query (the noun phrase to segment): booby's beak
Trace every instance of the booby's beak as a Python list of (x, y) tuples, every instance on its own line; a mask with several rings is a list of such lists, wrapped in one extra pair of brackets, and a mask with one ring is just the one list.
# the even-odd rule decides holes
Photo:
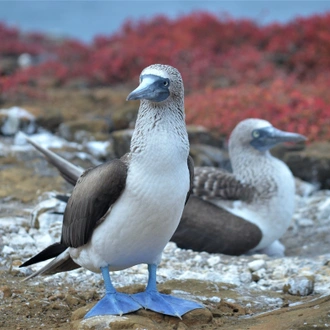
[(128, 95), (127, 100), (138, 100), (145, 99), (150, 101), (159, 102), (163, 101), (168, 98), (170, 94), (169, 87), (170, 83), (169, 79), (160, 77), (156, 75), (145, 75), (141, 76), (141, 82), (139, 86), (133, 91)]
[(308, 140), (306, 137), (300, 134), (290, 132), (282, 131), (271, 126), (259, 129), (255, 129), (252, 133), (252, 140), (250, 143), (253, 147), (261, 151), (265, 151), (270, 149), (280, 143), (285, 142), (300, 142)]

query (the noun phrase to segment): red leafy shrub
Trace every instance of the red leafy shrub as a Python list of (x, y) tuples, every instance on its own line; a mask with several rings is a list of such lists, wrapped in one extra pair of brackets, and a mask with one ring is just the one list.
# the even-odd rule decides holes
[[(0, 44), (0, 91), (3, 97), (9, 97), (17, 94), (32, 97), (40, 97), (43, 93), (42, 89), (48, 87), (60, 86), (77, 77), (84, 77), (83, 67), (82, 63), (88, 61), (89, 55), (89, 47), (75, 40), (52, 40), (39, 33), (22, 34), (16, 29), (7, 27), (0, 23), (0, 37), (2, 40)], [(17, 62), (17, 69), (15, 73), (9, 76), (5, 76), (6, 71), (1, 70), (1, 63), (6, 63), (5, 61), (1, 62), (2, 59), (10, 58), (12, 62), (18, 60), (18, 56), (24, 53), (28, 53), (36, 63), (29, 67), (20, 69)]]
[(39, 34), (21, 35), (18, 30), (9, 28), (0, 23), (0, 58), (11, 54), (18, 55), (23, 52), (40, 55), (51, 54), (47, 61), (25, 69), (18, 69), (13, 75), (0, 77), (0, 90), (2, 98), (19, 93), (30, 96), (40, 96), (39, 92), (48, 87), (66, 86), (79, 79), (89, 86), (110, 85), (122, 83), (137, 77), (143, 68), (153, 63), (166, 63), (177, 67), (183, 75), (187, 97), (187, 119), (189, 123), (198, 123), (227, 135), (240, 120), (249, 117), (259, 117), (267, 119), (280, 128), (297, 131), (306, 135), (311, 139), (329, 139), (330, 97), (330, 13), (292, 20), (286, 24), (271, 24), (267, 26), (260, 26), (250, 20), (235, 20), (206, 13), (193, 13), (174, 20), (161, 16), (146, 21), (126, 22), (116, 35), (96, 37), (90, 46), (73, 40), (66, 40), (53, 42)]
[(43, 49), (42, 45), (44, 38), (39, 34), (28, 34), (23, 37), (17, 28), (10, 28), (0, 22), (0, 56), (6, 56), (19, 55), (23, 53), (29, 53), (33, 55), (40, 53)]
[[(65, 83), (71, 79), (85, 77), (86, 75), (85, 64), (90, 60), (91, 52), (90, 48), (86, 45), (82, 43), (75, 40), (65, 40), (54, 50), (56, 61), (57, 62), (63, 65), (62, 72), (61, 82)], [(64, 68), (65, 68), (66, 73), (63, 72)]]
[(301, 90), (297, 89), (291, 81), (277, 80), (267, 87), (263, 87), (250, 85), (242, 85), (225, 89), (209, 89), (201, 93), (190, 94), (186, 99), (187, 124), (199, 124), (209, 128), (222, 135), (228, 136), (239, 121), (248, 118), (262, 118), (267, 120), (280, 129), (297, 132), (306, 135), (310, 140), (321, 139), (330, 139), (330, 104), (317, 96), (304, 94)]
[[(285, 75), (284, 73), (268, 60), (267, 54), (258, 50), (250, 45), (246, 45), (230, 49), (227, 53), (222, 55), (220, 63), (219, 62), (220, 73), (217, 77), (215, 84), (224, 87), (231, 85), (235, 85), (243, 83), (246, 84), (259, 84), (271, 81), (277, 77), (281, 77)], [(219, 77), (221, 80), (219, 83)]]
[(10, 77), (4, 77), (0, 79), (0, 92), (3, 97), (19, 96), (24, 97), (37, 98), (42, 97), (46, 88), (59, 86), (62, 85), (68, 74), (68, 68), (59, 62), (53, 61), (49, 61), (34, 67), (30, 67), (20, 71), (16, 74)]
[[(205, 13), (195, 13), (176, 20), (171, 20), (164, 17), (156, 17), (147, 22), (143, 21), (135, 23), (127, 22), (119, 32), (109, 37), (97, 37), (90, 47), (74, 41), (70, 41), (58, 44), (53, 50), (57, 60), (67, 67), (68, 75), (64, 83), (79, 76), (85, 79), (90, 85), (111, 84), (124, 82), (138, 75), (143, 68), (153, 63), (168, 63), (179, 68), (185, 79), (187, 90), (207, 85), (211, 85), (221, 77), (225, 76), (228, 83), (233, 84), (245, 78), (243, 72), (249, 72), (249, 79), (258, 84), (260, 80), (255, 74), (251, 74), (251, 70), (257, 70), (260, 65), (260, 56), (266, 60), (263, 54), (252, 46), (262, 35), (262, 30), (253, 22), (246, 20), (240, 20), (236, 21), (228, 19), (222, 20), (213, 15)], [(272, 76), (274, 72), (272, 64), (268, 62), (268, 76)], [(235, 58), (237, 62), (236, 69), (228, 70)], [(240, 73), (242, 63), (248, 63), (250, 70), (246, 71), (244, 67)], [(249, 54), (256, 54), (259, 56), (249, 56)], [(265, 79), (263, 72), (261, 80)], [(245, 53), (248, 47), (250, 52)]]
[(275, 61), (277, 60), (281, 62), (289, 72), (294, 72), (301, 78), (313, 78), (318, 74), (324, 70), (329, 70), (330, 64), (330, 31), (329, 27), (330, 21), (330, 12), (323, 15), (316, 15), (306, 18), (298, 18), (285, 25), (271, 25), (265, 28), (265, 35), (269, 39), (264, 50), (270, 53)]
[[(153, 63), (167, 63), (178, 67), (182, 73), (188, 91), (201, 87), (219, 85), (224, 86), (242, 83), (251, 83), (258, 84), (270, 81), (275, 77), (292, 73), (303, 79), (313, 77), (330, 67), (330, 14), (295, 20), (283, 25), (274, 24), (262, 28), (250, 20), (235, 20), (206, 13), (194, 13), (174, 20), (159, 16), (147, 21), (127, 22), (118, 33), (108, 37), (102, 36), (96, 37), (92, 45), (88, 46), (76, 41), (59, 42), (51, 47), (41, 36), (29, 39), (23, 44), (19, 42), (21, 38), (17, 30), (5, 28), (2, 24), (3, 45), (10, 43), (6, 48), (15, 53), (26, 51), (25, 46), (29, 45), (38, 53), (41, 47), (46, 51), (52, 50), (56, 60), (67, 67), (68, 74), (63, 84), (78, 77), (82, 78), (90, 85), (114, 84), (124, 82), (137, 76), (143, 68)], [(0, 54), (6, 51), (0, 49)]]
[(328, 27), (330, 23), (330, 14), (320, 15), (302, 19), (297, 19), (283, 25), (272, 25), (261, 27), (248, 20), (234, 20), (227, 18), (220, 18), (214, 15), (206, 13), (195, 13), (173, 20), (163, 17), (155, 17), (149, 21), (127, 22), (119, 32), (113, 36), (96, 38), (92, 47), (93, 54), (87, 66), (88, 75), (94, 78), (93, 83), (111, 83), (125, 81), (135, 76), (147, 65), (158, 62), (171, 64), (179, 68), (183, 75), (188, 90), (207, 85), (218, 84), (220, 78), (223, 84), (252, 83), (262, 83), (285, 74), (294, 74), (301, 78), (313, 78), (319, 73), (330, 67), (330, 31)]
[(93, 45), (93, 54), (87, 66), (90, 73), (95, 79), (93, 83), (109, 83), (126, 81), (139, 74), (143, 68), (153, 63), (167, 63), (179, 68), (185, 80), (186, 88), (189, 89), (209, 84), (220, 75), (223, 68), (226, 64), (222, 64), (224, 55), (235, 47), (247, 45), (260, 34), (259, 28), (252, 22), (245, 20), (234, 21), (230, 20), (221, 20), (213, 15), (205, 13), (195, 13), (176, 20), (171, 20), (165, 17), (159, 16), (147, 22), (143, 21), (135, 23), (127, 22), (123, 27), (120, 32), (108, 38), (104, 37), (96, 38)]

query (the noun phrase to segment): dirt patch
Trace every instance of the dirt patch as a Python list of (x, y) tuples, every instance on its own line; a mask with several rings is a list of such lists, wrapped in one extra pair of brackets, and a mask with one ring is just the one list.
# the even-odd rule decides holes
[(9, 196), (13, 199), (19, 200), (25, 203), (35, 200), (37, 196), (47, 191), (55, 190), (60, 191), (65, 189), (67, 185), (63, 181), (58, 175), (56, 171), (54, 171), (55, 176), (47, 175), (46, 177), (41, 170), (38, 170), (40, 161), (36, 159), (30, 162), (28, 167), (24, 161), (17, 160), (14, 156), (10, 157), (0, 157), (0, 183), (1, 181), (0, 190), (0, 198), (5, 198)]
[[(38, 329), (87, 329), (82, 321), (83, 316), (100, 298), (98, 291), (94, 288), (87, 290), (76, 289), (66, 283), (48, 281), (44, 278), (40, 278), (36, 281), (22, 282), (22, 274), (14, 270), (12, 271), (0, 271), (0, 328), (9, 330)], [(324, 297), (310, 301), (302, 298), (302, 304), (293, 307), (285, 306), (271, 312), (259, 314), (260, 309), (244, 307), (240, 304), (226, 301), (214, 302), (210, 300), (205, 300), (206, 309), (193, 311), (183, 316), (182, 320), (148, 311), (142, 310), (125, 316), (125, 322), (115, 325), (114, 329), (133, 329), (139, 326), (149, 330), (158, 329), (170, 330), (179, 329), (203, 329), (207, 330), (216, 329), (247, 329), (254, 330), (269, 329), (276, 330), (299, 329), (304, 330), (317, 328), (325, 329), (330, 320), (330, 297)], [(215, 297), (238, 298), (234, 288), (219, 291), (213, 284), (192, 280), (190, 281), (169, 281), (159, 286), (161, 292), (169, 293), (173, 287), (191, 291), (198, 296), (201, 292), (205, 298)], [(144, 288), (141, 284), (122, 288), (119, 290), (130, 293), (140, 292)], [(292, 302), (292, 296), (281, 294), (282, 297), (288, 297)], [(100, 329), (96, 325), (95, 329)]]
[(239, 321), (233, 326), (226, 326), (226, 329), (231, 330), (236, 329), (263, 330), (267, 329), (276, 330), (286, 330), (290, 329), (297, 330), (326, 329), (330, 327), (330, 296), (326, 296), (303, 304), (292, 307), (286, 307), (273, 311), (255, 316), (249, 319), (244, 319)]
[(44, 329), (70, 329), (70, 321), (72, 312), (79, 307), (84, 306), (94, 297), (96, 291), (90, 291), (78, 292), (73, 289), (61, 284), (56, 286), (41, 282), (37, 285), (25, 282), (21, 282), (24, 278), (5, 271), (0, 272), (0, 329)]

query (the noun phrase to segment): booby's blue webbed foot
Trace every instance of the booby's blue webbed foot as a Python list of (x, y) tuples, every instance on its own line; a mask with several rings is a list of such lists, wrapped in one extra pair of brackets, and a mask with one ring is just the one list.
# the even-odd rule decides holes
[(149, 274), (149, 278), (147, 287), (145, 291), (143, 292), (132, 295), (132, 298), (146, 309), (167, 315), (174, 316), (181, 318), (181, 316), (190, 311), (195, 309), (204, 308), (202, 305), (195, 302), (171, 296), (172, 295), (162, 294), (157, 291), (156, 284), (156, 265), (148, 265)]
[(102, 267), (101, 269), (106, 288), (106, 295), (83, 317), (86, 318), (103, 315), (121, 315), (136, 311), (143, 307), (137, 302), (128, 294), (120, 293), (116, 291), (111, 282), (110, 276), (109, 272), (108, 267)]
[(157, 291), (153, 291), (149, 290), (151, 291), (147, 291), (135, 294), (131, 297), (135, 300), (146, 309), (154, 311), (162, 314), (179, 317), (179, 319), (183, 315), (190, 311), (195, 309), (204, 308), (203, 306), (195, 302), (179, 298), (166, 294), (162, 294)]
[(117, 292), (113, 293), (107, 293), (83, 318), (87, 318), (95, 316), (106, 315), (121, 315), (125, 314), (139, 310), (142, 306), (137, 302), (129, 295), (122, 293)]

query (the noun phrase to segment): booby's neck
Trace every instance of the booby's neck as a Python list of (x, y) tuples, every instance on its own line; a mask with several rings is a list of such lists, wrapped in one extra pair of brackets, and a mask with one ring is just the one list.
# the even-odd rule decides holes
[(253, 148), (236, 147), (229, 150), (230, 158), (232, 164), (233, 172), (235, 176), (245, 183), (254, 184), (252, 185), (261, 187), (267, 182), (276, 181), (276, 177), (281, 175), (282, 171), (288, 172), (287, 166), (283, 162), (272, 156), (269, 151), (259, 151)]
[[(165, 141), (169, 144), (172, 144), (173, 147), (177, 146), (184, 151), (185, 155), (184, 157), (188, 157), (189, 147), (188, 135), (186, 130), (184, 108), (183, 101), (173, 102), (166, 101), (157, 103), (144, 100), (142, 100), (140, 106), (134, 132), (131, 141), (131, 152), (132, 156), (147, 152), (150, 147), (154, 148), (154, 144), (149, 141), (159, 138), (160, 134), (163, 138), (161, 144)], [(162, 145), (159, 145), (159, 152), (162, 148)], [(166, 137), (164, 140), (164, 134)]]

